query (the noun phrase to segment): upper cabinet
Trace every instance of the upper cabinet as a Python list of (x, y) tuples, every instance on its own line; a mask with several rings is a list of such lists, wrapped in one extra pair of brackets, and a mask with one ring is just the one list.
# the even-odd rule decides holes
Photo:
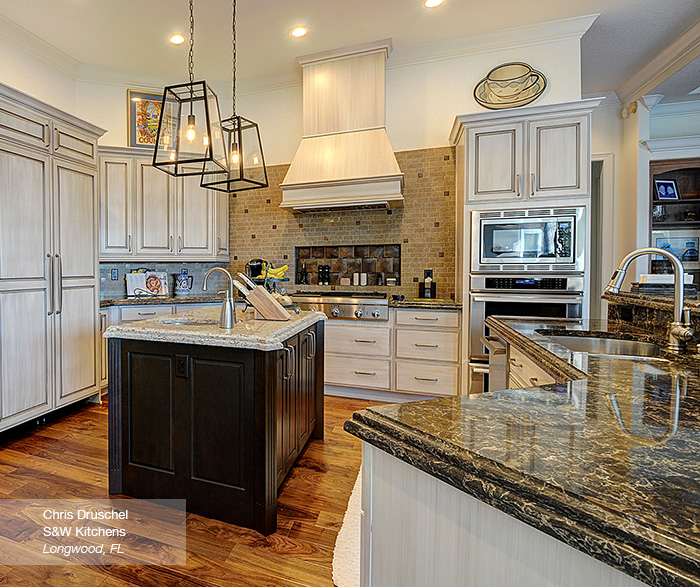
[(590, 99), (571, 103), (519, 108), (461, 116), (455, 120), (450, 139), (452, 143), (459, 147), (458, 152), (463, 159), (457, 163), (465, 203), (504, 201), (587, 196), (590, 191), (590, 115), (601, 99)]
[(167, 262), (175, 258), (199, 262), (228, 261), (228, 194), (200, 188), (200, 176), (173, 177), (153, 167), (150, 158), (138, 149), (108, 148), (100, 150), (100, 259), (114, 261), (142, 260)]

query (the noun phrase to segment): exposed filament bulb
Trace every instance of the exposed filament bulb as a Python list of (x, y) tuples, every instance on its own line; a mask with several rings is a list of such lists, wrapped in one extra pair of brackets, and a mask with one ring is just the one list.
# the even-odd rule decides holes
[(195, 117), (193, 114), (189, 114), (187, 121), (187, 128), (186, 137), (188, 142), (192, 143), (196, 139), (195, 122)]
[(240, 160), (240, 156), (238, 150), (234, 147), (231, 154), (231, 161), (233, 165), (238, 165)]

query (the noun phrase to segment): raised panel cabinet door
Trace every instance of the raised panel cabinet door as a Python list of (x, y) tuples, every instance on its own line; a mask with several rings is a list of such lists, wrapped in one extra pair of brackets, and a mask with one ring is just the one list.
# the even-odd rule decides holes
[(50, 164), (47, 156), (0, 142), (0, 283), (9, 284), (22, 280), (30, 280), (45, 286), (49, 278), (51, 246), (51, 231)]
[(100, 221), (100, 258), (118, 258), (133, 256), (133, 192), (132, 169), (133, 161), (129, 158), (101, 159)]
[(15, 142), (19, 142), (47, 152), (51, 142), (50, 133), (50, 123), (48, 119), (31, 111), (9, 102), (0, 101), (0, 135), (5, 137)]
[(472, 128), (468, 130), (468, 149), (467, 196), (469, 200), (489, 200), (523, 198), (522, 184), (524, 127), (523, 123), (511, 123), (513, 124), (495, 125)]
[(216, 201), (217, 205), (216, 216), (216, 235), (215, 252), (217, 256), (228, 258), (229, 252), (229, 193), (216, 193)]
[(110, 325), (110, 313), (108, 309), (104, 309), (99, 312), (98, 348), (100, 352), (100, 389), (103, 390), (107, 387), (108, 383), (108, 339), (103, 337), (105, 331)]
[(0, 291), (0, 373), (0, 430), (48, 411), (52, 408), (51, 323), (49, 293), (46, 287), (40, 285), (36, 287), (19, 288), (13, 291)]
[(275, 363), (276, 367), (275, 402), (276, 431), (275, 440), (275, 456), (276, 460), (275, 471), (276, 480), (278, 487), (284, 477), (285, 465), (285, 433), (284, 422), (285, 400), (287, 394), (286, 389), (288, 385), (286, 376), (287, 372), (287, 353), (283, 350), (276, 352)]
[(61, 256), (55, 260), (56, 278), (62, 281), (63, 288), (70, 280), (96, 279), (98, 269), (97, 202), (96, 171), (67, 162), (54, 162), (54, 220), (56, 227), (55, 252)]
[(87, 134), (74, 127), (63, 124), (53, 123), (53, 153), (57, 155), (90, 165), (95, 165), (97, 156), (97, 139), (92, 135)]
[(308, 438), (309, 428), (309, 411), (312, 404), (311, 397), (312, 368), (311, 353), (313, 345), (312, 340), (312, 334), (307, 330), (299, 334), (299, 354), (297, 358), (297, 367), (299, 372), (297, 397), (296, 406), (296, 439), (298, 450), (301, 450)]
[(137, 237), (136, 252), (137, 256), (144, 258), (174, 254), (175, 212), (175, 204), (174, 183), (169, 175), (155, 168), (144, 161), (137, 161), (137, 212), (136, 217)]
[(56, 405), (59, 406), (81, 397), (91, 395), (99, 391), (98, 348), (96, 334), (98, 330), (98, 321), (96, 308), (98, 295), (95, 285), (63, 287), (60, 303), (60, 312), (56, 317)]
[(589, 195), (590, 171), (590, 144), (589, 115), (571, 116), (539, 121), (532, 121), (528, 123), (529, 156), (528, 198), (540, 197), (585, 196)]
[(214, 216), (214, 200), (213, 191), (200, 187), (201, 176), (186, 176), (181, 178), (179, 186), (178, 203), (178, 233), (176, 247), (176, 252), (179, 257), (210, 258), (214, 256), (213, 220)]
[(285, 399), (285, 436), (286, 440), (285, 451), (285, 473), (289, 470), (298, 456), (297, 435), (297, 409), (299, 389), (300, 370), (298, 366), (300, 354), (299, 336), (295, 336), (285, 342), (285, 348), (288, 349), (289, 360), (288, 367), (288, 381), (287, 393)]

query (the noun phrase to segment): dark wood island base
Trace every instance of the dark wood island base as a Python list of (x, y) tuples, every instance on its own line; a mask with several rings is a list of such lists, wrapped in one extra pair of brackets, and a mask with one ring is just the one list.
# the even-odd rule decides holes
[(264, 351), (251, 349), (114, 338), (109, 339), (109, 492), (147, 499), (186, 499), (187, 511), (257, 530), (265, 536), (277, 530), (277, 490), (310, 438), (323, 438), (324, 422), (323, 358), (324, 338), (323, 321), (319, 321), (285, 341), (281, 350)]

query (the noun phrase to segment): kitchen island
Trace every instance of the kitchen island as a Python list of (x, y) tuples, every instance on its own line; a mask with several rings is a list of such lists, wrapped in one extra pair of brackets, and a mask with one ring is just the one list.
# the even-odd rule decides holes
[(579, 586), (700, 585), (700, 365), (696, 355), (677, 358), (660, 351), (660, 356), (632, 359), (569, 350), (544, 333), (589, 337), (596, 334), (654, 342), (652, 337), (610, 323), (487, 319), (489, 328), (553, 376), (556, 382), (545, 386), (371, 408), (355, 414), (345, 429), (363, 440), (363, 586), (462, 585)]
[(254, 529), (266, 535), (276, 531), (277, 490), (310, 438), (323, 438), (323, 321), (326, 315), (318, 312), (293, 313), (289, 321), (254, 320), (252, 312), (237, 312), (238, 322), (232, 329), (219, 329), (219, 308), (206, 308), (185, 313), (109, 327), (104, 335), (109, 339), (109, 492), (147, 499), (186, 499), (188, 511)]

